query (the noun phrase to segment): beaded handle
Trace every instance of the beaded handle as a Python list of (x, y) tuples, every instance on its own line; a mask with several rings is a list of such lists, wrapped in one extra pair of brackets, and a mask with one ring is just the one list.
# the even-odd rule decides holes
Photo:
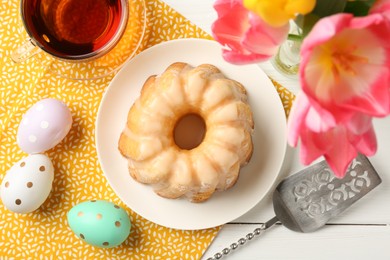
[(224, 248), (222, 251), (215, 254), (211, 257), (207, 258), (207, 260), (217, 260), (222, 258), (222, 257), (227, 255), (238, 248), (239, 246), (243, 246), (246, 242), (252, 240), (255, 236), (259, 236), (261, 234), (266, 230), (272, 226), (278, 221), (278, 217), (274, 217), (265, 223), (261, 224), (259, 228), (257, 228), (252, 232), (248, 233), (245, 237), (241, 238), (236, 242), (232, 243), (229, 247)]

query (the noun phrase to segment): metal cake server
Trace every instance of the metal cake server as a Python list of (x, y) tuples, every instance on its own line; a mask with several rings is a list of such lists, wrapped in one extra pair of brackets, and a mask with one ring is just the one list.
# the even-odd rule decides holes
[(208, 260), (220, 259), (248, 241), (259, 235), (279, 221), (288, 228), (294, 231), (306, 233), (315, 231), (323, 226), (332, 218), (337, 216), (381, 183), (381, 179), (367, 158), (360, 154), (351, 164), (348, 169), (346, 175), (342, 180), (335, 177), (325, 161), (313, 165), (299, 172), (284, 179), (277, 187), (273, 194), (273, 205), (276, 216), (271, 219), (244, 237), (239, 239), (237, 243), (233, 243), (228, 247), (224, 248), (222, 251), (207, 259)]

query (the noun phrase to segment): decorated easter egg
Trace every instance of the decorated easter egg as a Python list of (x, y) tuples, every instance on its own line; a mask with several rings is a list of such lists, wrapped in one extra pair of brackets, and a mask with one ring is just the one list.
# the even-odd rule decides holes
[(103, 200), (93, 200), (89, 201), (83, 202), (73, 207), (67, 214), (68, 223), (72, 231), (80, 238), (89, 244), (94, 246), (106, 248), (118, 246), (119, 245), (126, 240), (130, 232), (131, 224), (130, 220), (125, 210), (118, 206), (110, 202)]
[(72, 117), (69, 108), (61, 101), (54, 99), (43, 99), (35, 104), (25, 113), (21, 122), (19, 125), (17, 136), (17, 140), (18, 144), (23, 151), (30, 154), (43, 152), (52, 148), (62, 141), (69, 131), (72, 124)]
[(54, 177), (54, 169), (51, 161), (46, 155), (40, 154), (33, 154), (35, 155), (30, 155), (24, 158), (11, 167), (11, 168), (6, 174), (0, 186), (0, 193), (1, 199), (5, 207), (9, 210), (18, 213), (29, 213), (39, 208), (47, 198), (52, 188), (52, 184)]

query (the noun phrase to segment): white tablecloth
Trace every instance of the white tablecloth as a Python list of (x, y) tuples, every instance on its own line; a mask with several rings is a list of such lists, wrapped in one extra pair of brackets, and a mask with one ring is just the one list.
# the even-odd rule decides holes
[[(390, 259), (390, 118), (375, 121), (375, 125), (379, 144), (379, 149), (376, 155), (370, 159), (383, 181), (381, 185), (337, 218), (323, 228), (313, 233), (302, 234), (291, 231), (281, 225), (277, 225), (229, 256), (228, 259), (297, 259), (301, 260), (326, 259), (376, 259)], [(274, 216), (270, 195), (249, 212), (243, 216), (225, 225), (204, 256), (204, 260), (220, 251), (256, 228), (262, 223)], [(175, 9), (199, 27), (210, 33), (211, 24), (216, 18), (216, 14), (212, 7), (214, 0), (163, 0), (169, 5)], [(287, 152), (285, 162), (280, 174), (281, 179), (304, 168), (299, 162), (296, 149), (289, 148)], [(294, 93), (299, 91), (298, 81), (286, 78), (275, 71), (269, 62), (259, 65), (266, 73)]]

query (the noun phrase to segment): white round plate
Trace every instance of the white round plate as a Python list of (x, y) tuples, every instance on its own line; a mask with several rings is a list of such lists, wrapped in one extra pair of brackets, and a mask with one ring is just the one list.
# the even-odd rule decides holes
[[(225, 62), (221, 56), (221, 47), (217, 42), (199, 39), (182, 39), (163, 43), (147, 49), (128, 62), (118, 73), (109, 86), (103, 98), (99, 108), (96, 125), (96, 143), (98, 155), (103, 171), (110, 185), (127, 206), (143, 217), (162, 226), (178, 229), (193, 230), (209, 228), (224, 224), (241, 216), (261, 201), (272, 186), (278, 175), (284, 158), (286, 147), (286, 120), (282, 104), (275, 88), (269, 79), (257, 65), (243, 65), (237, 66)], [(134, 101), (138, 98), (144, 82), (149, 76), (162, 73), (173, 62), (186, 62), (193, 66), (207, 63), (217, 66), (227, 77), (239, 81), (246, 87), (255, 122), (255, 129), (253, 137), (254, 151), (252, 158), (248, 165), (241, 169), (240, 176), (234, 187), (226, 191), (215, 193), (208, 201), (200, 203), (192, 203), (184, 199), (165, 199), (155, 194), (150, 186), (139, 183), (132, 179), (128, 172), (126, 159), (122, 157), (118, 150), (118, 139), (125, 126), (128, 112)]]

